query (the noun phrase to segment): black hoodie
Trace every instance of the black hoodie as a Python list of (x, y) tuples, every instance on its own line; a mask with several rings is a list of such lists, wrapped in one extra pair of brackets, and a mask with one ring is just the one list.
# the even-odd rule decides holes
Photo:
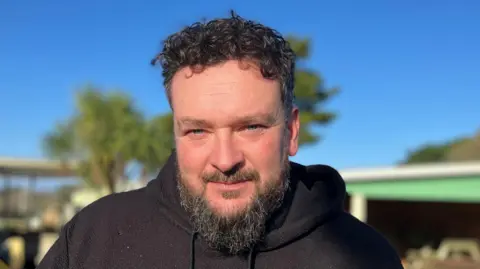
[(175, 167), (175, 153), (170, 158), (157, 177), (144, 188), (138, 190), (114, 194), (100, 199), (86, 207), (64, 226), (59, 238), (46, 255), (37, 268), (42, 269), (78, 268), (92, 269), (137, 268), (142, 269), (165, 268), (254, 269), (266, 268), (279, 269), (398, 269), (403, 268), (395, 251), (381, 235), (343, 210), (343, 204), (346, 192), (344, 182), (336, 170), (325, 165), (303, 166), (295, 163), (291, 163), (291, 191), (286, 197), (284, 206), (270, 221), (265, 239), (262, 243), (257, 245), (245, 256), (228, 256), (208, 248), (200, 236), (192, 232), (192, 228), (187, 214), (180, 205), (176, 186)]

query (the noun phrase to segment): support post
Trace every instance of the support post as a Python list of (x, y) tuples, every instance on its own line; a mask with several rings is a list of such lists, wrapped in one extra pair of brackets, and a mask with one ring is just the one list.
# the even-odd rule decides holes
[(33, 201), (36, 194), (36, 185), (37, 177), (35, 174), (31, 174), (29, 178), (28, 177), (27, 194), (28, 194), (26, 199), (25, 200), (25, 209), (26, 213), (30, 218), (31, 214), (33, 214), (38, 213), (33, 210), (37, 208), (36, 207), (32, 208), (34, 201)]
[(12, 192), (11, 188), (12, 186), (10, 174), (3, 174), (4, 178), (3, 191), (4, 192), (3, 197), (2, 213), (3, 217), (10, 218), (13, 213), (12, 206)]
[(364, 222), (368, 221), (367, 220), (368, 208), (367, 203), (367, 199), (363, 194), (359, 193), (353, 193), (350, 198), (350, 213), (355, 217), (361, 221)]

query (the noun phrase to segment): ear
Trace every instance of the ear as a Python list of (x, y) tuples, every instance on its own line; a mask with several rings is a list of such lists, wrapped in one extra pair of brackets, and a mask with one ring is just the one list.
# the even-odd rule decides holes
[(299, 145), (299, 143), (298, 138), (299, 140), (300, 124), (299, 112), (298, 107), (294, 106), (291, 113), (289, 122), (288, 123), (288, 128), (290, 136), (289, 137), (289, 143), (288, 152), (289, 156), (295, 156), (298, 151)]

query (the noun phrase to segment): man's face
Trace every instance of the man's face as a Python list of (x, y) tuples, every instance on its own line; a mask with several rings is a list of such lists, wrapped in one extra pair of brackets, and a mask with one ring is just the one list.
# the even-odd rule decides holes
[[(235, 61), (229, 61), (222, 64), (207, 68), (199, 73), (192, 73), (191, 68), (185, 68), (176, 73), (172, 81), (172, 106), (174, 114), (175, 135), (179, 175), (179, 183), (183, 203), (197, 219), (197, 226), (216, 226), (217, 230), (223, 228), (229, 228), (240, 221), (249, 221), (243, 226), (264, 225), (255, 222), (254, 218), (261, 219), (259, 214), (268, 215), (270, 210), (281, 202), (285, 190), (288, 171), (288, 156), (296, 154), (298, 146), (297, 139), (299, 127), (298, 109), (291, 110), (291, 119), (287, 124), (281, 99), (280, 86), (277, 81), (264, 79), (256, 66), (252, 65), (245, 69), (246, 64)], [(248, 230), (252, 227), (243, 227)]]

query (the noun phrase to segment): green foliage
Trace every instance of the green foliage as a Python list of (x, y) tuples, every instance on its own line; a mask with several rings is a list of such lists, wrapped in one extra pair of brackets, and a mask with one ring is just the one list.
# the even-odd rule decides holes
[(292, 48), (297, 55), (297, 70), (295, 74), (295, 81), (296, 85), (294, 91), (295, 91), (296, 103), (300, 111), (300, 117), (301, 127), (299, 141), (300, 146), (312, 144), (320, 141), (320, 136), (313, 131), (311, 127), (318, 126), (326, 126), (332, 123), (336, 117), (336, 113), (330, 111), (326, 111), (323, 105), (332, 97), (339, 93), (339, 88), (327, 88), (321, 75), (316, 71), (305, 68), (303, 64), (310, 57), (310, 48), (311, 44), (309, 39), (302, 39), (289, 36), (288, 40)]
[(64, 161), (65, 161), (71, 158), (71, 153), (74, 147), (74, 129), (70, 125), (74, 122), (69, 122), (63, 123), (57, 123), (53, 130), (48, 133), (45, 137), (43, 143), (44, 152), (48, 155)]
[(143, 139), (138, 143), (140, 144), (136, 155), (138, 161), (143, 164), (143, 170), (142, 174), (145, 176), (151, 173), (155, 173), (167, 160), (175, 143), (174, 141), (173, 118), (173, 114), (169, 113), (168, 114), (160, 115), (154, 117), (143, 126)]
[(442, 162), (446, 160), (446, 154), (451, 145), (447, 144), (442, 144), (438, 145), (431, 144), (425, 145), (415, 150), (408, 153), (406, 159), (401, 163), (406, 164), (414, 164), (438, 162)]
[(459, 141), (447, 152), (446, 159), (449, 161), (480, 161), (480, 131), (477, 134), (470, 138)]
[(136, 108), (132, 99), (120, 91), (106, 93), (89, 86), (79, 92), (76, 97), (76, 112), (64, 121), (56, 125), (54, 129), (45, 136), (44, 143), (45, 152), (51, 157), (66, 161), (73, 160), (78, 163), (78, 173), (90, 186), (108, 187), (113, 193), (117, 181), (126, 179), (126, 168), (129, 163), (137, 161), (143, 165), (146, 173), (152, 171), (154, 165), (158, 167), (169, 155), (173, 142), (164, 132), (172, 131), (166, 126), (171, 125), (171, 115), (157, 116), (150, 120), (145, 119), (140, 110)]
[(480, 133), (475, 136), (455, 139), (444, 143), (424, 145), (408, 153), (402, 164), (418, 164), (425, 163), (450, 162), (480, 160)]

